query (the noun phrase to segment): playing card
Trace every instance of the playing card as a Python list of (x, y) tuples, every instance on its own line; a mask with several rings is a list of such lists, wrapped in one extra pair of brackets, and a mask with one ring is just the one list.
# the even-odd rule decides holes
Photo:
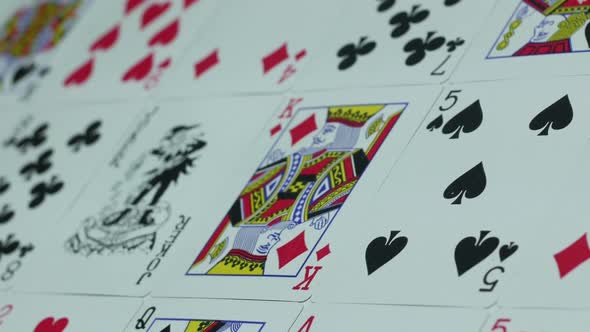
[(423, 88), (359, 90), (304, 95), (287, 99), (272, 121), (278, 121), (282, 116), (289, 117), (289, 121), (276, 126), (271, 121), (272, 130), (264, 135), (275, 135), (273, 145), (264, 143), (267, 153), (240, 165), (240, 178), (233, 192), (203, 200), (208, 209), (191, 209), (191, 215), (208, 226), (199, 229), (199, 234), (205, 233), (204, 241), (187, 238), (179, 239), (177, 255), (167, 270), (166, 282), (159, 283), (153, 293), (164, 296), (186, 296), (210, 298), (273, 299), (302, 301), (310, 297), (314, 279), (321, 271), (323, 263), (330, 259), (331, 243), (330, 225), (338, 220), (344, 205), (362, 204), (363, 192), (375, 190), (387, 171), (402, 152), (439, 91), (434, 87)]
[[(397, 164), (388, 175), (370, 206), (351, 210), (333, 229), (332, 255), (319, 277), (314, 299), (320, 301), (367, 303), (489, 306), (498, 299), (498, 292), (519, 269), (528, 269), (529, 265), (516, 260), (530, 243), (521, 232), (529, 232), (529, 237), (538, 237), (545, 224), (550, 224), (550, 210), (555, 208), (556, 193), (564, 200), (574, 195), (566, 187), (588, 137), (584, 124), (590, 120), (585, 112), (587, 100), (580, 79), (561, 81), (559, 89), (539, 96), (534, 91), (545, 82), (507, 82), (453, 86), (444, 91)], [(357, 223), (367, 219), (367, 211), (371, 211), (371, 222)], [(342, 284), (350, 285), (343, 293)]]
[(590, 271), (588, 264), (590, 252), (587, 232), (588, 228), (584, 216), (588, 214), (585, 199), (590, 182), (586, 174), (590, 161), (590, 146), (586, 146), (579, 154), (581, 159), (574, 161), (575, 167), (568, 173), (558, 177), (562, 184), (553, 194), (553, 202), (545, 201), (546, 208), (538, 208), (543, 215), (532, 219), (527, 227), (517, 228), (514, 232), (522, 242), (522, 250), (515, 258), (514, 278), (508, 281), (500, 294), (499, 303), (504, 306), (514, 307), (563, 308), (589, 309), (590, 305), (582, 290), (586, 287), (585, 281)]
[(590, 0), (557, 0), (551, 1), (529, 0), (514, 1), (508, 0), (499, 0), (495, 10), (487, 21), (483, 30), (477, 37), (461, 63), (452, 79), (454, 81), (475, 81), (513, 78), (518, 79), (535, 77), (544, 78), (555, 76), (588, 74), (583, 64), (590, 49), (590, 29), (587, 24)]
[(0, 96), (13, 96), (19, 98), (25, 98), (29, 97), (53, 68), (52, 61), (56, 50), (69, 35), (71, 31), (92, 5), (93, 0), (28, 0), (24, 1), (6, 0), (0, 6)]
[(336, 19), (337, 10), (310, 0), (297, 1), (277, 0), (256, 0), (250, 3), (238, 0), (229, 0), (224, 3), (224, 8), (211, 23), (201, 29), (190, 48), (172, 74), (163, 82), (162, 89), (157, 92), (160, 96), (177, 96), (223, 94), (251, 92), (274, 92), (285, 91), (300, 74), (309, 58), (313, 56), (315, 49), (322, 45), (325, 34), (318, 34), (317, 27), (322, 26), (322, 30), (334, 28), (324, 23)]
[(114, 331), (123, 331), (127, 325), (131, 316), (135, 314), (141, 305), (141, 299), (120, 297), (116, 298), (82, 296), (33, 295), (1, 294), (0, 307), (0, 331), (42, 332), (58, 332), (81, 331), (95, 332)]
[(98, 165), (104, 162), (132, 120), (141, 109), (141, 105), (132, 104), (70, 105), (51, 103), (38, 104), (30, 103), (9, 106), (10, 111), (2, 112), (3, 123), (0, 127), (0, 159), (2, 163), (0, 170), (0, 288), (8, 287), (23, 266), (27, 266), (29, 256), (37, 251), (37, 242), (51, 239), (62, 214), (75, 202), (79, 194), (94, 174)]
[(303, 304), (273, 302), (224, 300), (165, 299), (150, 298), (146, 300), (143, 306), (134, 317), (125, 331), (168, 332), (185, 332), (216, 331), (249, 332), (288, 331), (302, 309)]
[(493, 312), (488, 318), (486, 323), (481, 330), (483, 332), (500, 332), (523, 331), (544, 331), (549, 332), (566, 330), (575, 332), (580, 331), (585, 331), (589, 323), (588, 312), (584, 311), (550, 310), (545, 310), (512, 309), (502, 308)]
[(184, 50), (200, 26), (206, 23), (218, 1), (172, 0), (161, 1), (129, 0), (97, 1), (92, 11), (63, 44), (54, 63), (54, 68), (48, 76), (43, 88), (39, 90), (38, 99), (52, 98), (82, 100), (100, 100), (143, 98), (159, 85), (159, 81), (176, 64), (177, 58)]
[(307, 304), (289, 332), (322, 332), (335, 331), (350, 332), (354, 331), (395, 330), (414, 332), (441, 330), (449, 329), (457, 332), (478, 331), (488, 315), (483, 310), (425, 307), (382, 306), (370, 305), (324, 304)]
[[(304, 75), (295, 84), (297, 89), (336, 88), (346, 86), (374, 86), (428, 83), (439, 83), (446, 80), (466, 49), (482, 21), (494, 5), (494, 1), (447, 1), (439, 0), (421, 3), (407, 0), (381, 0), (370, 3), (349, 1), (343, 6), (341, 1), (333, 0), (326, 2), (321, 5), (339, 12), (338, 19), (332, 22), (338, 28), (328, 31), (321, 48), (314, 53)], [(324, 30), (326, 23), (322, 22), (318, 30)]]
[[(37, 256), (29, 269), (23, 272), (23, 279), (16, 288), (26, 290), (48, 290), (67, 293), (145, 295), (152, 289), (153, 283), (164, 270), (164, 262), (175, 255), (176, 243), (182, 239), (203, 244), (208, 234), (200, 229), (210, 230), (218, 220), (201, 219), (198, 211), (210, 209), (209, 204), (226, 191), (232, 195), (242, 182), (232, 183), (233, 173), (246, 175), (247, 171), (236, 170), (242, 161), (258, 157), (260, 153), (247, 157), (242, 154), (261, 136), (266, 123), (275, 112), (280, 101), (278, 97), (260, 98), (173, 101), (152, 106), (142, 113), (108, 157), (108, 165), (102, 168), (69, 212), (56, 227), (56, 235), (43, 243), (43, 255)], [(38, 280), (39, 268), (45, 271), (43, 280)]]

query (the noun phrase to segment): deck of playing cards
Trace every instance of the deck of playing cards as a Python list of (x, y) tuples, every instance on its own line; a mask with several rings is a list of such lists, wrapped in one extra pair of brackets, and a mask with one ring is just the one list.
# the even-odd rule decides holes
[(590, 129), (590, 96), (587, 85), (590, 57), (590, 0), (432, 0), (318, 1), (260, 0), (5, 0), (0, 3), (0, 332), (247, 332), (420, 331), (539, 332), (586, 331), (590, 321)]

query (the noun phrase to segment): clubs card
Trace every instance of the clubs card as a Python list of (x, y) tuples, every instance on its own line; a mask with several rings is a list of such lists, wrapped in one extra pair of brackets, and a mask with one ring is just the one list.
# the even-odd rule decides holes
[(486, 323), (480, 331), (487, 332), (533, 331), (539, 331), (552, 332), (565, 331), (580, 332), (585, 331), (590, 323), (587, 311), (550, 310), (544, 309), (535, 310), (527, 309), (512, 309), (502, 308), (493, 312), (488, 318)]
[(161, 79), (176, 64), (177, 58), (193, 38), (196, 30), (206, 22), (216, 5), (217, 1), (205, 0), (169, 0), (157, 1), (135, 0), (119, 0), (115, 1), (96, 1), (92, 11), (85, 18), (60, 48), (53, 68), (38, 95), (39, 99), (55, 98), (73, 100), (103, 100), (140, 98), (148, 95), (158, 86)]
[[(198, 233), (206, 233), (204, 242), (187, 237), (179, 241), (178, 252), (171, 266), (167, 268), (166, 282), (159, 283), (152, 294), (160, 296), (188, 296), (210, 298), (271, 299), (303, 301), (311, 296), (314, 278), (321, 272), (324, 261), (329, 260), (332, 245), (330, 225), (338, 220), (346, 205), (363, 205), (365, 192), (371, 192), (382, 181), (382, 177), (401, 154), (439, 92), (437, 87), (422, 88), (357, 90), (310, 94), (289, 98), (279, 110), (279, 115), (271, 121), (278, 121), (282, 114), (291, 118), (281, 125), (272, 145), (264, 143), (267, 152), (256, 161), (240, 164), (247, 172), (239, 181), (240, 186), (229, 195), (205, 199), (202, 203), (209, 208), (190, 210), (193, 216), (209, 228), (200, 228)], [(275, 128), (275, 122), (271, 122), (269, 126)]]
[(29, 256), (37, 251), (37, 243), (42, 240), (51, 240), (54, 231), (62, 216), (76, 200), (79, 194), (90, 180), (100, 164), (105, 161), (133, 119), (141, 109), (140, 105), (132, 104), (69, 105), (52, 103), (37, 104), (28, 103), (10, 106), (11, 111), (2, 113), (3, 120), (12, 125), (8, 128), (3, 122), (0, 140), (0, 159), (2, 163), (0, 170), (0, 286), (5, 288), (26, 264)]
[[(555, 207), (555, 193), (565, 200), (574, 194), (565, 190), (587, 140), (586, 124), (590, 119), (584, 110), (588, 107), (581, 79), (560, 81), (557, 90), (540, 95), (535, 91), (546, 82), (505, 82), (452, 86), (444, 91), (399, 161), (387, 176), (370, 206), (351, 210), (333, 228), (332, 256), (318, 279), (318, 287), (314, 297), (317, 301), (426, 305), (463, 305), (486, 307), (497, 301), (500, 290), (519, 268), (530, 268), (516, 261), (526, 243), (520, 230), (530, 232), (532, 237), (538, 236), (537, 225), (548, 223), (549, 210)], [(358, 224), (358, 220), (365, 220), (367, 211), (371, 211), (371, 223)], [(342, 284), (353, 286), (342, 291)], [(531, 87), (524, 92), (521, 86)]]
[(367, 331), (393, 330), (413, 332), (448, 330), (460, 332), (478, 331), (486, 318), (486, 314), (483, 310), (430, 307), (414, 307), (340, 304), (320, 304), (312, 303), (306, 306), (293, 326), (289, 331), (294, 332)]
[(152, 332), (207, 332), (211, 331), (248, 332), (288, 331), (302, 309), (303, 304), (272, 302), (224, 300), (164, 299), (148, 298), (141, 309), (133, 317), (126, 331), (131, 332), (139, 331)]
[[(43, 243), (43, 255), (39, 255), (29, 269), (23, 273), (23, 280), (16, 289), (64, 292), (65, 293), (145, 295), (152, 289), (154, 282), (163, 271), (163, 263), (174, 255), (176, 243), (181, 238), (203, 244), (208, 234), (203, 230), (210, 230), (218, 220), (201, 219), (196, 212), (208, 209), (207, 197), (214, 199), (227, 191), (229, 196), (242, 185), (238, 177), (232, 186), (233, 173), (244, 176), (250, 170), (236, 171), (237, 165), (248, 158), (241, 155), (261, 136), (266, 123), (275, 112), (280, 101), (279, 97), (197, 101), (192, 99), (149, 106), (129, 128), (124, 137), (108, 156), (108, 161), (89, 184), (76, 203), (56, 227), (56, 235)], [(41, 281), (38, 277), (39, 269), (46, 270)], [(251, 158), (261, 158), (255, 152)]]
[[(452, 71), (473, 39), (480, 23), (488, 14), (494, 5), (494, 1), (447, 1), (439, 0), (420, 3), (407, 0), (384, 0), (369, 2), (348, 1), (344, 7), (339, 0), (331, 0), (321, 5), (339, 12), (338, 19), (333, 22), (337, 29), (328, 30), (328, 35), (323, 42), (321, 49), (316, 50), (303, 76), (296, 83), (296, 88), (306, 90), (356, 86), (360, 87), (428, 83), (439, 83), (447, 80)], [(322, 22), (322, 28), (317, 28), (322, 30), (326, 23)]]
[(94, 332), (115, 331), (123, 331), (129, 322), (129, 317), (135, 314), (141, 305), (141, 299), (120, 297), (114, 298), (83, 296), (32, 295), (0, 294), (0, 330), (5, 331), (38, 332), (59, 332), (82, 331)]
[(93, 0), (4, 0), (0, 6), (0, 97), (13, 96), (20, 99), (29, 97), (41, 83), (43, 79), (52, 69), (52, 61), (56, 51), (86, 13), (92, 5)]
[(160, 96), (208, 95), (253, 92), (278, 92), (287, 90), (299, 76), (309, 59), (325, 37), (316, 30), (320, 26), (324, 29), (333, 29), (324, 22), (336, 20), (338, 10), (310, 0), (304, 0), (295, 2), (286, 0), (257, 0), (246, 2), (238, 0), (229, 0), (224, 3), (224, 8), (211, 23), (201, 29), (190, 48), (174, 71), (162, 84), (163, 89), (156, 92)]
[(590, 31), (588, 11), (590, 7), (590, 0), (554, 0), (550, 1), (532, 0), (498, 0), (494, 11), (485, 24), (485, 29), (478, 35), (451, 80), (459, 82), (503, 79), (544, 78), (568, 75), (570, 76), (586, 74), (590, 71), (585, 69), (585, 61), (590, 51)]

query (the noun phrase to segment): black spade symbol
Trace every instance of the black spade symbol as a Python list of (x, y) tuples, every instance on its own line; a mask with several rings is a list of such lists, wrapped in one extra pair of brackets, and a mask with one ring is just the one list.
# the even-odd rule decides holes
[(442, 114), (441, 114), (429, 123), (426, 128), (427, 130), (432, 131), (441, 127), (443, 123), (443, 118)]
[(541, 130), (538, 136), (547, 136), (549, 133), (549, 128), (556, 130), (560, 130), (566, 128), (571, 122), (573, 118), (573, 110), (568, 95), (564, 96), (546, 108), (534, 117), (529, 124), (529, 128), (534, 131)]
[(370, 242), (366, 249), (365, 256), (368, 275), (370, 275), (387, 263), (401, 252), (406, 246), (408, 242), (407, 237), (403, 236), (396, 238), (396, 235), (401, 231), (390, 231), (390, 236), (388, 240), (386, 237), (377, 237)]
[(492, 254), (499, 244), (499, 239), (495, 237), (491, 237), (484, 240), (484, 239), (491, 231), (480, 231), (480, 235), (479, 239), (472, 237), (467, 237), (463, 239), (456, 245), (454, 256), (458, 275), (460, 276), (481, 262), (490, 255)]
[(508, 258), (512, 255), (518, 250), (518, 246), (514, 242), (510, 242), (510, 244), (506, 244), (500, 247), (499, 253), (500, 261), (502, 262)]
[(486, 186), (486, 175), (482, 162), (480, 162), (451, 183), (444, 191), (443, 196), (446, 199), (456, 199), (451, 204), (461, 204), (463, 196), (469, 199), (477, 197), (483, 192)]
[(449, 134), (454, 133), (449, 139), (458, 139), (461, 132), (465, 133), (469, 133), (475, 131), (481, 125), (483, 117), (482, 110), (479, 99), (473, 103), (457, 114), (446, 123), (442, 130), (443, 134)]

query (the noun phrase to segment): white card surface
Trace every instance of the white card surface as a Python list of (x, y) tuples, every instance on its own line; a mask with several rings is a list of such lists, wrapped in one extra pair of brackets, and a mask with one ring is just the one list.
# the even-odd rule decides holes
[(545, 78), (557, 76), (569, 76), (587, 74), (584, 64), (590, 50), (586, 24), (589, 5), (587, 1), (522, 1), (498, 0), (494, 12), (485, 23), (485, 28), (474, 40), (473, 44), (460, 64), (452, 78), (453, 82), (492, 80), (504, 79)]
[[(410, 0), (370, 2), (347, 1), (344, 5), (340, 0), (325, 1), (321, 5), (338, 12), (337, 29), (329, 29), (321, 47), (313, 55), (304, 75), (296, 84), (296, 88), (305, 90), (350, 87), (363, 87), (411, 84), (440, 83), (448, 79), (454, 67), (459, 61), (474, 37), (480, 23), (488, 14), (494, 5), (494, 1), (432, 1), (419, 4)], [(325, 30), (326, 22), (322, 22), (318, 30)]]
[[(290, 114), (289, 122), (282, 123), (273, 144), (259, 143), (254, 156), (245, 150), (244, 162), (233, 171), (240, 174), (232, 193), (205, 200), (207, 209), (193, 209), (190, 214), (208, 226), (199, 230), (199, 235), (204, 235), (205, 242), (186, 237), (180, 240), (173, 264), (167, 268), (166, 282), (160, 283), (153, 294), (164, 296), (231, 298), (302, 301), (310, 297), (313, 287), (313, 280), (325, 261), (330, 259), (331, 234), (330, 225), (345, 214), (347, 204), (362, 204), (367, 192), (372, 192), (382, 180), (378, 175), (386, 173), (404, 149), (439, 92), (437, 88), (415, 88), (409, 89), (346, 90), (330, 93), (308, 94), (290, 98), (276, 114)], [(290, 112), (288, 105), (302, 98)], [(266, 155), (258, 154), (259, 150), (266, 151)], [(275, 122), (271, 122), (270, 127), (275, 128)], [(280, 115), (272, 120), (279, 121)], [(229, 188), (229, 181), (224, 185)]]
[(321, 304), (311, 303), (306, 306), (293, 326), (289, 331), (294, 332), (322, 332), (337, 331), (348, 332), (369, 330), (374, 331), (395, 329), (413, 332), (441, 330), (449, 330), (461, 332), (478, 331), (486, 318), (486, 312), (481, 310), (432, 307), (412, 307), (369, 305)]
[(158, 85), (163, 76), (168, 74), (192, 39), (196, 30), (206, 22), (215, 9), (217, 1), (173, 0), (156, 2), (152, 1), (116, 0), (118, 1), (97, 1), (92, 11), (64, 43), (57, 54), (52, 71), (35, 97), (44, 100), (50, 98), (91, 101), (131, 99), (144, 97), (150, 94)]
[(285, 92), (300, 75), (309, 60), (323, 44), (326, 34), (318, 34), (317, 28), (321, 26), (330, 30), (334, 27), (327, 26), (324, 22), (337, 19), (338, 11), (323, 3), (306, 0), (296, 2), (285, 0), (258, 0), (247, 2), (236, 0), (229, 0), (224, 2), (223, 8), (212, 22), (201, 29), (173, 73), (166, 78), (162, 85), (162, 89), (157, 91), (158, 97), (198, 95), (203, 96), (261, 92)]
[(81, 331), (95, 332), (114, 331), (123, 331), (127, 325), (131, 316), (135, 314), (141, 305), (141, 299), (120, 297), (115, 298), (84, 296), (32, 295), (7, 294), (2, 294), (0, 301), (0, 331), (43, 332), (58, 332)]
[(481, 330), (483, 332), (500, 332), (523, 331), (544, 331), (548, 332), (559, 331), (570, 331), (575, 332), (587, 330), (589, 324), (588, 311), (556, 310), (538, 309), (540, 310), (502, 308), (494, 310)]
[(537, 208), (543, 215), (530, 220), (525, 227), (518, 227), (514, 231), (517, 237), (522, 240), (522, 252), (515, 259), (514, 277), (508, 282), (500, 295), (499, 305), (509, 307), (522, 307), (572, 309), (590, 309), (590, 303), (584, 294), (587, 287), (586, 280), (590, 272), (588, 261), (590, 257), (590, 243), (588, 239), (588, 227), (584, 217), (588, 209), (585, 198), (588, 191), (589, 179), (586, 173), (590, 162), (589, 155), (590, 147), (586, 146), (578, 155), (580, 159), (575, 162), (575, 168), (560, 177), (560, 187), (552, 192), (553, 200), (540, 202), (545, 208)]
[(80, 193), (112, 152), (135, 117), (141, 110), (141, 104), (111, 104), (89, 105), (46, 103), (11, 105), (9, 111), (2, 113), (3, 119), (0, 153), (2, 164), (0, 176), (4, 179), (0, 196), (0, 235), (4, 252), (0, 261), (0, 287), (6, 287), (12, 283), (30, 256), (39, 252), (42, 260), (46, 260), (45, 254), (38, 246), (39, 242), (55, 240), (54, 232), (62, 217), (77, 200)]
[(266, 302), (257, 301), (172, 299), (147, 298), (141, 310), (133, 318), (131, 323), (125, 331), (132, 331), (143, 330), (147, 332), (189, 332), (212, 331), (251, 332), (288, 331), (302, 309), (303, 305), (294, 303)]
[[(193, 100), (176, 101), (151, 106), (139, 116), (120, 143), (108, 156), (108, 164), (100, 170), (68, 214), (56, 226), (56, 235), (43, 243), (43, 252), (25, 273), (18, 288), (73, 293), (145, 295), (152, 289), (154, 280), (163, 272), (163, 263), (173, 258), (174, 247), (181, 238), (190, 242), (203, 238), (217, 221), (199, 218), (199, 211), (210, 209), (206, 198), (214, 198), (231, 189), (232, 172), (242, 159), (242, 155), (260, 135), (266, 123), (274, 113), (280, 98), (229, 99), (201, 101)], [(46, 269), (43, 280), (37, 279), (38, 269)], [(57, 258), (49, 262), (46, 255)]]
[(94, 0), (60, 0), (50, 1), (28, 0), (5, 0), (0, 6), (0, 98), (4, 99), (8, 96), (21, 99), (30, 97), (43, 81), (44, 77), (53, 69), (52, 62), (57, 49), (61, 46), (62, 42), (69, 37), (71, 31), (77, 27), (78, 23), (90, 10)]
[[(539, 96), (532, 91), (545, 82), (494, 83), (452, 87), (444, 91), (398, 163), (387, 176), (372, 203), (350, 211), (333, 229), (332, 258), (318, 279), (318, 291), (313, 295), (316, 301), (363, 303), (489, 306), (498, 300), (498, 292), (518, 270), (530, 268), (526, 261), (515, 261), (529, 244), (530, 237), (538, 237), (544, 227), (551, 224), (556, 193), (563, 193), (564, 200), (574, 195), (567, 187), (587, 139), (586, 125), (590, 120), (584, 111), (587, 101), (583, 88), (578, 88), (579, 80), (562, 81), (562, 89)], [(530, 95), (524, 95), (515, 87), (524, 85), (531, 86)], [(342, 293), (341, 284), (352, 286)], [(523, 236), (521, 230), (530, 232), (530, 236)], [(368, 220), (359, 227), (359, 220)], [(371, 211), (369, 220), (366, 211)]]

